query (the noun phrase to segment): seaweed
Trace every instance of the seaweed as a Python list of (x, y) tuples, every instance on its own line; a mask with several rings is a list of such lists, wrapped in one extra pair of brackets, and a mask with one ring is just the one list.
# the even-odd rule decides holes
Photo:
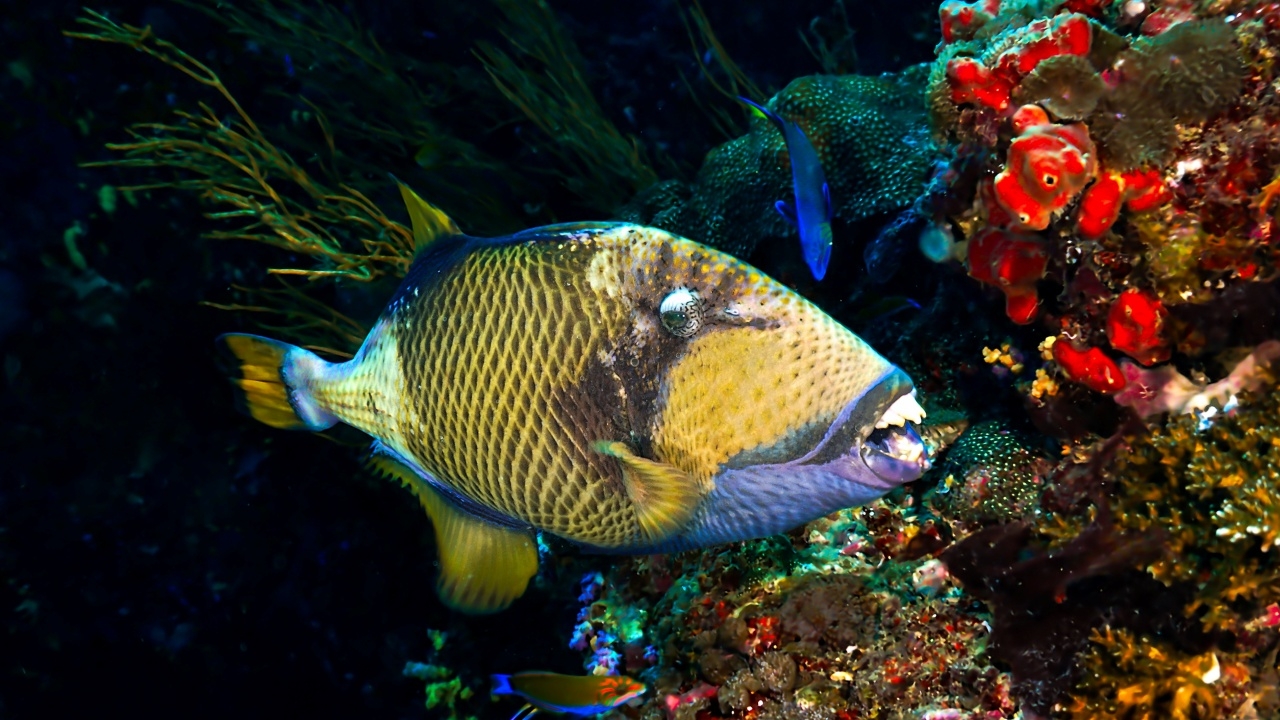
[(324, 131), (318, 142), (303, 132), (278, 139), (318, 162), (326, 176), (342, 179), (372, 196), (374, 183), (385, 184), (385, 172), (393, 169), (472, 232), (499, 234), (524, 229), (529, 219), (512, 213), (515, 198), (529, 204), (540, 197), (537, 185), (519, 168), (499, 160), (456, 133), (453, 106), (464, 106), (466, 116), (483, 118), (493, 126), (513, 120), (514, 111), (483, 74), (473, 69), (421, 61), (408, 54), (387, 51), (355, 18), (328, 4), (311, 5), (297, 0), (266, 0), (259, 2), (180, 0), (254, 45), (287, 60), (289, 72), (296, 82), (271, 90), (289, 103), (301, 103), (313, 111)]
[(127, 129), (132, 142), (109, 144), (108, 148), (123, 154), (121, 158), (86, 164), (90, 167), (115, 167), (173, 171), (174, 177), (123, 188), (126, 193), (165, 188), (191, 192), (213, 207), (205, 216), (233, 227), (205, 232), (209, 239), (238, 239), (262, 243), (311, 260), (310, 267), (272, 267), (265, 272), (278, 278), (300, 278), (306, 283), (272, 291), (244, 288), (250, 301), (220, 307), (286, 316), (293, 324), (276, 328), (310, 347), (347, 353), (360, 343), (366, 329), (354, 321), (305, 297), (301, 287), (311, 289), (315, 282), (341, 280), (368, 284), (384, 277), (402, 277), (412, 256), (412, 231), (384, 214), (365, 194), (345, 183), (328, 184), (312, 175), (268, 138), (211, 68), (146, 29), (118, 23), (88, 9), (77, 21), (86, 31), (66, 33), (69, 37), (125, 45), (155, 58), (214, 91), (233, 112), (228, 120), (202, 101), (195, 112), (176, 110), (177, 122), (138, 124)]
[[(706, 14), (698, 0), (693, 0), (691, 8), (676, 5), (692, 47), (694, 59), (703, 78), (723, 98), (731, 102), (741, 110), (743, 106), (736, 100), (741, 95), (763, 104), (767, 96), (733, 60), (716, 35)], [(731, 113), (722, 107), (700, 99), (699, 94), (683, 71), (679, 71), (682, 80), (694, 102), (706, 113), (713, 127), (726, 139), (733, 139), (741, 133), (740, 124)], [(714, 59), (724, 76), (723, 80), (718, 79), (704, 58)]]
[(658, 178), (637, 138), (623, 135), (606, 116), (583, 76), (583, 63), (577, 49), (544, 0), (496, 0), (505, 21), (501, 30), (511, 47), (510, 53), (488, 42), (479, 42), (476, 54), (501, 93), (547, 138), (536, 146), (559, 162), (559, 173), (569, 190), (598, 212), (609, 213), (632, 198), (639, 191), (655, 183)]

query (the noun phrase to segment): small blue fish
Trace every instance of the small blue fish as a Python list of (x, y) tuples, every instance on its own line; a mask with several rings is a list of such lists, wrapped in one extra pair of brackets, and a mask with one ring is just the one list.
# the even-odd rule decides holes
[(627, 676), (575, 676), (546, 672), (522, 672), (510, 675), (493, 675), (493, 695), (517, 695), (528, 702), (511, 720), (526, 720), (541, 711), (582, 716), (598, 714), (619, 706), (645, 693), (646, 685)]
[(832, 231), (830, 223), (833, 213), (828, 187), (817, 152), (797, 124), (783, 119), (764, 107), (746, 98), (739, 96), (739, 100), (753, 108), (757, 113), (773, 122), (783, 134), (790, 158), (795, 196), (795, 207), (782, 200), (775, 202), (775, 208), (789, 222), (798, 228), (804, 258), (817, 281), (824, 278), (829, 262), (832, 243)]

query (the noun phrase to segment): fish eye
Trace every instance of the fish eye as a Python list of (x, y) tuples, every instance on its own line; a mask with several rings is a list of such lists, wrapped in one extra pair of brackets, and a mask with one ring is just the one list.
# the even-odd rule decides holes
[(686, 288), (678, 288), (667, 294), (663, 299), (659, 308), (660, 319), (665, 329), (676, 337), (687, 338), (693, 336), (701, 327), (703, 318), (702, 306), (696, 291)]
[(1047, 187), (1052, 187), (1056, 185), (1057, 179), (1056, 175), (1049, 174), (1045, 174), (1042, 178), (1043, 184)]

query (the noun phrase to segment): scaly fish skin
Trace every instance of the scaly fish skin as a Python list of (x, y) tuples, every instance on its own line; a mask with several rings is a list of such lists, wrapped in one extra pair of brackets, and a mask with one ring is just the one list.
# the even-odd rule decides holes
[[(590, 223), (534, 229), (503, 239), (444, 238), (427, 245), (357, 355), (350, 362), (330, 364), (304, 350), (247, 336), (225, 336), (228, 348), (241, 359), (250, 412), (272, 425), (318, 429), (343, 421), (373, 436), (376, 456), (420, 498), (435, 522), (442, 553), (442, 593), (458, 608), (486, 613), (510, 603), (525, 586), (480, 589), (468, 568), (497, 552), (529, 575), (529, 531), (542, 530), (600, 552), (635, 553), (696, 547), (776, 533), (844, 507), (868, 501), (921, 474), (928, 463), (894, 427), (922, 418), (908, 377), (817, 307), (734, 257), (655, 229), (623, 224)], [(289, 403), (265, 408), (249, 355), (273, 349), (282, 387)], [(471, 544), (466, 556), (449, 563), (450, 544)], [(293, 425), (268, 413), (295, 411)]]

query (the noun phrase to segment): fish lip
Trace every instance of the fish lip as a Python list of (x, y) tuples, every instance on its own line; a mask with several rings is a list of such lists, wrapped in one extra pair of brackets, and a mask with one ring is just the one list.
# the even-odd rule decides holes
[(833, 420), (823, 438), (812, 451), (788, 464), (849, 466), (861, 482), (872, 480), (891, 488), (919, 478), (930, 468), (931, 460), (914, 422), (908, 421), (901, 426), (893, 425), (886, 429), (876, 429), (876, 425), (899, 399), (914, 392), (913, 384), (903, 371), (895, 367), (858, 397), (850, 401)]

